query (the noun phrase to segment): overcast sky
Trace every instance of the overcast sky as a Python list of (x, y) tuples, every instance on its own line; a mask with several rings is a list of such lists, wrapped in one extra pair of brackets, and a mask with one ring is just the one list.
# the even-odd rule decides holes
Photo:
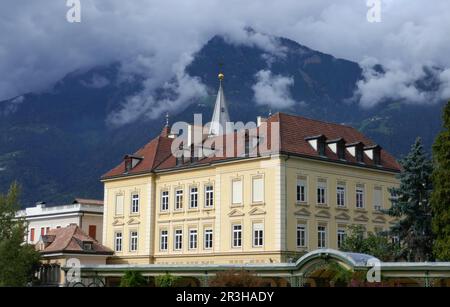
[[(175, 108), (185, 100), (204, 94), (205, 88), (201, 82), (184, 74), (184, 68), (190, 62), (192, 53), (200, 49), (214, 34), (225, 34), (237, 43), (248, 43), (262, 45), (276, 56), (278, 49), (260, 36), (248, 37), (243, 29), (249, 26), (260, 32), (290, 38), (313, 49), (358, 62), (364, 67), (366, 80), (358, 84), (358, 92), (363, 106), (370, 107), (385, 97), (407, 98), (414, 103), (428, 103), (432, 100), (449, 98), (450, 90), (450, 0), (383, 0), (381, 4), (381, 23), (369, 23), (366, 17), (368, 9), (365, 0), (244, 0), (131, 0), (81, 0), (81, 23), (70, 23), (66, 21), (66, 0), (1, 0), (0, 5), (0, 101), (31, 91), (44, 90), (67, 73), (79, 68), (85, 68), (118, 60), (124, 64), (124, 71), (142, 73), (146, 76), (145, 91), (123, 103), (130, 107), (124, 112), (138, 112), (143, 103), (155, 106), (159, 111), (163, 111), (163, 103), (156, 104), (152, 97), (152, 90), (175, 75), (178, 82), (171, 85), (179, 95), (176, 100), (163, 102)], [(437, 66), (447, 69), (437, 75), (442, 83), (440, 89), (432, 95), (420, 92), (410, 83), (424, 75), (421, 69), (422, 65)], [(275, 91), (290, 86), (290, 76), (272, 76), (269, 70), (255, 77), (267, 86), (267, 78), (275, 78)], [(368, 68), (375, 63), (383, 64), (389, 71), (381, 78)], [(94, 86), (104, 84), (107, 80), (97, 79)]]

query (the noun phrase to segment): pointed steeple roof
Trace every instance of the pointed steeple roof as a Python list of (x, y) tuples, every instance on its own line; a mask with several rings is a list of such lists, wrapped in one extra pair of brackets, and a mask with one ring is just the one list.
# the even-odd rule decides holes
[(216, 135), (214, 136), (221, 135), (231, 133), (230, 129), (228, 128), (226, 123), (230, 121), (230, 117), (228, 111), (224, 93), (222, 83), (224, 76), (221, 72), (218, 76), (220, 84), (217, 96), (213, 115), (211, 121), (209, 133), (211, 135)]

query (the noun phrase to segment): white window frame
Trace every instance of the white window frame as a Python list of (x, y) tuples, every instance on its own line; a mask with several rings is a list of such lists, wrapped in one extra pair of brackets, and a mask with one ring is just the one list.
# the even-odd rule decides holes
[(213, 208), (214, 206), (214, 186), (212, 185), (206, 185), (205, 188), (205, 202), (204, 207), (207, 208)]
[(205, 228), (204, 233), (204, 248), (205, 250), (209, 250), (213, 248), (213, 229), (211, 228)]
[(365, 206), (365, 191), (364, 186), (358, 185), (356, 187), (356, 200), (355, 198), (356, 204), (356, 208), (359, 209), (363, 209)]
[[(297, 223), (296, 232), (296, 244), (297, 248), (303, 248), (307, 247), (307, 232), (308, 230), (307, 223), (303, 222), (299, 222)], [(303, 238), (302, 239), (301, 234), (303, 234)]]
[(161, 193), (161, 206), (160, 208), (161, 212), (167, 212), (169, 209), (169, 191), (167, 190), (162, 190)]
[(184, 194), (183, 189), (179, 188), (175, 190), (175, 210), (182, 210), (183, 208), (183, 198)]
[(242, 248), (243, 235), (242, 230), (242, 224), (238, 223), (240, 224), (232, 224), (232, 248)]
[(190, 228), (189, 231), (189, 244), (188, 246), (189, 250), (196, 250), (198, 246), (198, 232), (197, 228)]
[(130, 244), (129, 248), (130, 252), (136, 252), (138, 249), (138, 231), (136, 230), (131, 230), (130, 233)]
[(297, 177), (296, 190), (296, 202), (299, 203), (306, 203), (307, 201), (307, 178), (305, 177), (299, 177), (298, 179)]
[(123, 246), (123, 233), (120, 231), (116, 232), (115, 231), (114, 238), (114, 250), (117, 252), (122, 252)]
[(169, 234), (168, 229), (161, 229), (160, 232), (160, 251), (167, 251), (168, 249), (168, 240)]
[(189, 209), (198, 209), (198, 187), (196, 186), (191, 186), (189, 190)]
[(139, 208), (140, 198), (138, 193), (132, 193), (131, 198), (131, 212), (132, 214), (136, 214), (139, 213)]
[[(318, 237), (317, 245), (319, 249), (327, 248), (327, 226), (323, 225), (318, 225), (317, 228), (317, 239)], [(322, 228), (324, 229), (321, 229)]]
[(325, 181), (319, 180), (317, 183), (316, 195), (317, 199), (316, 200), (317, 204), (322, 205), (326, 205), (327, 203), (327, 181)]
[(337, 207), (343, 208), (346, 207), (346, 188), (345, 184), (338, 184), (336, 188), (336, 195)]
[(174, 249), (175, 251), (179, 251), (183, 249), (183, 230), (180, 228), (176, 229), (175, 228), (174, 235)]
[(253, 223), (252, 232), (253, 233), (252, 240), (253, 247), (263, 247), (264, 245), (264, 224), (262, 223)]
[(341, 248), (343, 242), (345, 241), (347, 234), (344, 228), (338, 228), (337, 233), (337, 247), (340, 248)]

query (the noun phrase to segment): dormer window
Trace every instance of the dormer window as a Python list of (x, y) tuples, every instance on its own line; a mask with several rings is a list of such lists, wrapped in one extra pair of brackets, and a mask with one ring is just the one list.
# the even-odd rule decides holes
[(93, 242), (89, 241), (83, 241), (82, 245), (83, 249), (83, 250), (88, 251), (92, 251), (93, 249)]
[(361, 142), (357, 142), (349, 144), (346, 145), (347, 149), (352, 156), (355, 157), (356, 161), (359, 163), (363, 163), (364, 161), (364, 144)]
[(373, 162), (376, 165), (381, 165), (381, 147), (378, 145), (374, 145), (372, 146), (368, 146), (364, 148), (364, 151), (367, 155)]
[(315, 149), (320, 156), (325, 157), (326, 157), (326, 137), (323, 135), (319, 135), (317, 136), (309, 137), (304, 140), (307, 140), (310, 145)]
[(142, 159), (142, 157), (140, 157), (132, 155), (127, 155), (124, 157), (125, 167), (125, 173), (126, 173), (133, 169), (136, 165), (140, 163)]
[(345, 141), (343, 138), (340, 138), (336, 139), (327, 141), (327, 143), (332, 152), (335, 153), (340, 160), (345, 160)]

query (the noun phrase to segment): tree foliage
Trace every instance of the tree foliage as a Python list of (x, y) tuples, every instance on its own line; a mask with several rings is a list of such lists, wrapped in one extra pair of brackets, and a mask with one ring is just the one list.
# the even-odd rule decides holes
[(400, 181), (400, 187), (390, 189), (392, 206), (386, 213), (397, 218), (397, 222), (390, 229), (391, 235), (399, 238), (402, 248), (402, 253), (408, 261), (428, 261), (433, 259), (432, 249), (433, 243), (433, 237), (431, 220), (432, 218), (430, 201), (432, 189), (432, 165), (431, 161), (424, 152), (422, 143), (419, 137), (412, 147), (408, 155), (400, 161), (402, 170), (398, 177)]
[(35, 250), (33, 246), (23, 243), (26, 233), (25, 222), (21, 219), (16, 219), (15, 214), (20, 208), (19, 201), (20, 189), (18, 183), (13, 183), (6, 195), (0, 194), (0, 286), (24, 286), (32, 280), (33, 273), (39, 265), (40, 254)]
[(158, 276), (155, 279), (155, 286), (158, 287), (175, 287), (176, 283), (179, 279), (179, 278), (170, 274), (166, 273), (166, 274)]
[(388, 236), (381, 233), (375, 234), (369, 231), (365, 237), (365, 229), (361, 226), (349, 226), (349, 232), (342, 244), (340, 250), (348, 252), (354, 252), (368, 254), (373, 256), (383, 261), (391, 261), (396, 260), (399, 256), (400, 250), (398, 244), (392, 243)]
[(144, 287), (148, 285), (148, 281), (147, 280), (140, 272), (136, 271), (127, 271), (121, 279), (120, 286), (121, 287)]
[(433, 145), (433, 156), (434, 168), (432, 177), (434, 188), (431, 199), (431, 203), (433, 215), (432, 223), (433, 231), (435, 235), (435, 240), (433, 248), (434, 254), (437, 259), (444, 261), (450, 261), (450, 100), (444, 109), (443, 116), (443, 129), (436, 139)]

